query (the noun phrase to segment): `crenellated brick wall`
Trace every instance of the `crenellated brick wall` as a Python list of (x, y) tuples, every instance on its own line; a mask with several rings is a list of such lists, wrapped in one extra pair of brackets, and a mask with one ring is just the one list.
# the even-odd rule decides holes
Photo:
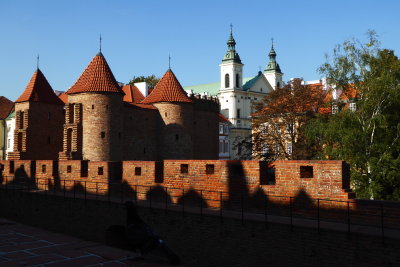
[[(150, 194), (170, 197), (172, 202), (176, 202), (187, 196), (198, 199), (203, 199), (205, 205), (212, 207), (218, 207), (222, 204), (227, 206), (232, 205), (244, 199), (248, 202), (256, 197), (267, 196), (270, 201), (282, 204), (288, 204), (288, 197), (299, 197), (304, 199), (347, 200), (355, 198), (355, 194), (351, 191), (349, 181), (349, 165), (342, 161), (278, 161), (271, 163), (250, 160), (246, 161), (222, 160), (175, 160), (153, 161), (127, 161), (119, 162), (68, 160), (59, 161), (45, 160), (32, 161), (24, 160), (15, 161), (1, 161), (2, 166), (2, 176), (7, 176), (7, 181), (11, 181), (15, 177), (40, 178), (43, 187), (56, 185), (67, 190), (71, 190), (75, 187), (81, 190), (85, 189), (91, 193), (105, 194), (124, 191), (134, 194), (140, 199), (147, 199)], [(336, 203), (339, 207), (344, 202), (329, 202), (329, 206)]]

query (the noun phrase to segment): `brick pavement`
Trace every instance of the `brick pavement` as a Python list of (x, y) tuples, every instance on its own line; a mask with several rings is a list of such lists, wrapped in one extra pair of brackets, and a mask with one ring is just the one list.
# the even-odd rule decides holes
[(0, 218), (0, 267), (5, 266), (41, 266), (55, 266), (59, 267), (68, 266), (147, 266), (167, 266), (158, 260), (145, 259), (135, 252), (126, 251), (110, 247), (93, 242), (81, 240), (76, 238), (56, 233), (50, 232), (4, 219)]

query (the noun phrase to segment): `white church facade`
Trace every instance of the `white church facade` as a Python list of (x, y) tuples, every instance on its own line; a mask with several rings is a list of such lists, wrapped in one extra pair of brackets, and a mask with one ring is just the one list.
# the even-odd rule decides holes
[(244, 147), (240, 146), (240, 141), (250, 136), (251, 132), (251, 121), (252, 107), (254, 102), (261, 101), (266, 94), (283, 85), (283, 74), (280, 69), (279, 65), (276, 61), (276, 53), (274, 49), (273, 44), (269, 53), (269, 61), (265, 68), (264, 72), (259, 71), (255, 77), (243, 78), (243, 64), (236, 49), (236, 42), (233, 37), (231, 28), (230, 36), (227, 42), (228, 49), (224, 56), (220, 65), (220, 82), (193, 86), (185, 86), (184, 89), (190, 94), (202, 94), (218, 96), (220, 102), (221, 114), (231, 122), (229, 134), (229, 141), (230, 159), (240, 159), (243, 154)]

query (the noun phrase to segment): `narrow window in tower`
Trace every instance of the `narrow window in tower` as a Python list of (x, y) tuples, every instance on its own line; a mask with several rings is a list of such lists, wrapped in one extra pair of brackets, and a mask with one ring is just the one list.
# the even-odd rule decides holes
[(105, 138), (105, 132), (103, 132), (105, 131), (101, 132), (101, 138)]
[(239, 88), (239, 74), (236, 74), (236, 88)]
[(67, 167), (67, 173), (71, 173), (72, 171), (72, 167), (73, 166), (69, 165)]
[(48, 136), (47, 141), (48, 144), (51, 144), (51, 138), (52, 137)]
[(121, 132), (119, 132), (118, 135), (119, 141), (121, 138)]
[(179, 139), (179, 135), (177, 133), (175, 136), (176, 141), (180, 140)]
[(165, 112), (165, 117), (167, 117), (167, 112)]
[(103, 167), (98, 167), (98, 175), (103, 175), (104, 173)]
[(277, 88), (281, 87), (280, 86), (280, 83), (278, 81), (277, 83)]
[(92, 111), (94, 109), (94, 105), (92, 105), (91, 109), (92, 107)]
[(230, 80), (229, 75), (230, 74), (226, 74), (225, 77), (225, 88), (229, 88), (230, 84), (229, 86), (229, 78)]
[(241, 118), (240, 113), (240, 109), (237, 109), (237, 118)]
[(51, 120), (51, 112), (48, 112), (48, 120)]

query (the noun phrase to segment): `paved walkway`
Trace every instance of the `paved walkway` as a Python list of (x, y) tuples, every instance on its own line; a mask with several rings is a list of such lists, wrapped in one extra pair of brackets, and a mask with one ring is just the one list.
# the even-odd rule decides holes
[(136, 253), (122, 250), (105, 246), (94, 242), (86, 241), (64, 235), (46, 231), (0, 218), (0, 266), (55, 266), (59, 267), (68, 266), (147, 266), (168, 266), (154, 260), (144, 259)]

